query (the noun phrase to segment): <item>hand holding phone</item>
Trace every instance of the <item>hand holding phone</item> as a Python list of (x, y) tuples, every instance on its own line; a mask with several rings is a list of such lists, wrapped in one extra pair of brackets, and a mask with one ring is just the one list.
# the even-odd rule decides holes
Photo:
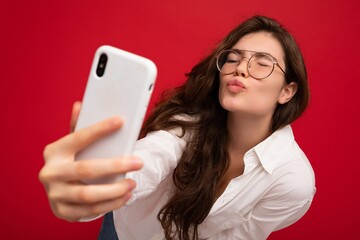
[[(47, 145), (44, 150), (44, 157), (45, 163), (39, 174), (39, 179), (42, 183), (48, 196), (50, 205), (52, 210), (57, 217), (70, 221), (86, 220), (93, 219), (99, 215), (122, 207), (131, 196), (131, 192), (135, 188), (136, 184), (132, 179), (125, 179), (104, 185), (88, 185), (80, 183), (83, 179), (96, 178), (100, 178), (106, 176), (116, 176), (131, 171), (139, 170), (142, 166), (142, 161), (134, 157), (122, 157), (107, 159), (98, 159), (98, 161), (87, 160), (74, 162), (74, 156), (82, 149), (87, 146), (120, 129), (122, 125), (122, 120), (117, 117), (113, 117), (97, 123), (91, 126), (69, 134)], [(77, 110), (73, 109), (73, 119), (77, 119), (75, 115)]]
[[(112, 116), (120, 116), (124, 121), (122, 128), (118, 131), (111, 134), (92, 144), (77, 154), (75, 160), (110, 158), (131, 155), (135, 144), (138, 138), (155, 82), (157, 71), (155, 64), (150, 60), (140, 56), (109, 46), (102, 46), (96, 51), (90, 72), (78, 120), (75, 129), (75, 131), (89, 126)], [(115, 178), (111, 177), (94, 180), (86, 180), (85, 183), (102, 183), (111, 182), (124, 177), (122, 175)]]

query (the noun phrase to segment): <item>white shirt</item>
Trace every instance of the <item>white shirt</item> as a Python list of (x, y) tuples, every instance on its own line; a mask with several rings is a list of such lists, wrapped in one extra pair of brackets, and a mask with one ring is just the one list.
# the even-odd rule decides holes
[[(279, 130), (247, 152), (244, 157), (245, 169), (242, 175), (231, 180), (224, 192), (215, 202), (205, 220), (198, 228), (200, 239), (236, 239), (257, 240), (266, 239), (271, 232), (281, 229), (299, 220), (309, 208), (315, 192), (315, 180), (312, 168), (306, 156), (295, 141), (291, 127), (287, 126)], [(119, 239), (134, 240), (164, 239), (163, 230), (157, 218), (158, 212), (170, 197), (172, 187), (172, 174), (186, 144), (185, 138), (179, 138), (175, 131), (157, 131), (149, 134), (143, 139), (138, 141), (134, 155), (144, 160), (144, 166), (140, 171), (127, 173), (127, 177), (134, 179), (138, 183), (133, 196), (127, 204), (114, 212), (114, 222)]]

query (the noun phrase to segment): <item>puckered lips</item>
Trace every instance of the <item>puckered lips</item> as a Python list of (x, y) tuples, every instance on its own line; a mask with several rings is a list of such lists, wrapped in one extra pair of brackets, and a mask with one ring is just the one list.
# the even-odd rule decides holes
[(233, 93), (238, 93), (244, 91), (246, 89), (243, 83), (240, 81), (236, 79), (232, 79), (234, 80), (229, 81), (226, 85), (229, 91)]

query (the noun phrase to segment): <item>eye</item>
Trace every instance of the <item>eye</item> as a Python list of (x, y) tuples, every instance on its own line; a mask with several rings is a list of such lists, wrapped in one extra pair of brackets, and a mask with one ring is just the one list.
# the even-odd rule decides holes
[(260, 54), (259, 55), (255, 55), (252, 62), (256, 64), (256, 66), (261, 67), (271, 67), (273, 66), (273, 62), (272, 60), (269, 56)]
[(226, 63), (235, 63), (240, 62), (238, 60), (234, 59), (228, 59), (230, 58), (226, 59)]
[(237, 54), (233, 53), (229, 53), (226, 58), (226, 61), (224, 62), (229, 63), (238, 63), (239, 61), (239, 56)]
[(270, 64), (263, 62), (265, 63), (259, 62), (257, 62), (258, 65), (262, 67), (271, 67), (271, 65), (268, 65)]

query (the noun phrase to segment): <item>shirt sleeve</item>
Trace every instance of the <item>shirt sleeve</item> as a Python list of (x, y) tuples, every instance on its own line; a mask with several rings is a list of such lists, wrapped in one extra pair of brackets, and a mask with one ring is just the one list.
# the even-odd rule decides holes
[(136, 181), (137, 185), (133, 192), (133, 196), (127, 203), (127, 205), (132, 205), (135, 200), (145, 197), (154, 192), (159, 184), (174, 170), (186, 144), (184, 137), (179, 137), (179, 131), (175, 129), (170, 131), (164, 131), (162, 130), (149, 133), (146, 137), (138, 141), (133, 155), (138, 157), (143, 160), (144, 164), (143, 168), (141, 170), (127, 173), (126, 177)]

